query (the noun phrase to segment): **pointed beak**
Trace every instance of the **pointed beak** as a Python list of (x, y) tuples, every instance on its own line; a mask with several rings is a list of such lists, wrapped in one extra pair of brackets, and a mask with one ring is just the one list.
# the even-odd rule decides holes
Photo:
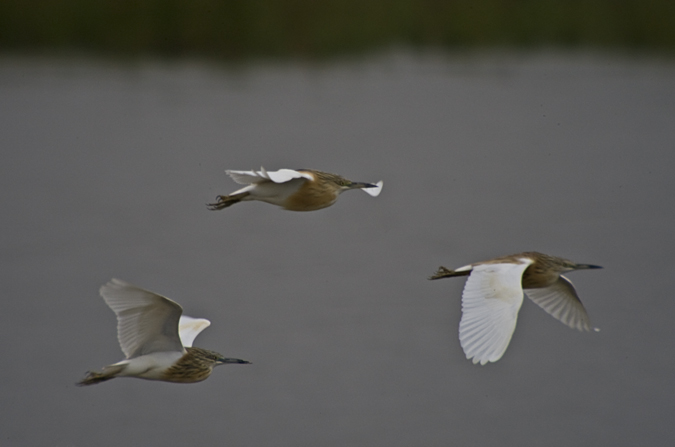
[(372, 188), (377, 187), (377, 185), (369, 183), (361, 182), (352, 182), (349, 186), (350, 189), (355, 189)]
[(599, 269), (603, 268), (603, 267), (595, 265), (585, 264), (577, 264), (576, 269)]
[(382, 189), (383, 183), (384, 182), (380, 181), (375, 184), (360, 182), (352, 182), (349, 188), (352, 189), (361, 189), (365, 192), (374, 197), (377, 197), (380, 193)]
[(251, 364), (251, 362), (245, 360), (233, 358), (223, 358), (219, 359), (218, 364)]

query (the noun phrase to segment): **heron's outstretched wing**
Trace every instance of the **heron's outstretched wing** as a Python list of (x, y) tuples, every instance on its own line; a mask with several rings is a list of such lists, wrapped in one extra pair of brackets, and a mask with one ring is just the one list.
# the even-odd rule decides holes
[(226, 172), (236, 183), (243, 184), (252, 184), (270, 181), (276, 183), (284, 183), (296, 178), (305, 178), (311, 180), (314, 178), (309, 173), (288, 169), (281, 169), (277, 171), (267, 171), (262, 166), (260, 171), (244, 171), (226, 170)]
[(201, 318), (193, 318), (182, 314), (179, 321), (178, 330), (180, 338), (184, 347), (192, 347), (194, 340), (200, 332), (207, 328), (211, 324), (209, 320)]
[(185, 352), (178, 331), (178, 324), (182, 311), (181, 305), (167, 298), (117, 279), (113, 279), (101, 287), (100, 294), (108, 305), (117, 315), (118, 325), (118, 339), (122, 350), (128, 359), (155, 352), (174, 351)]
[(591, 329), (590, 320), (586, 311), (578, 296), (572, 283), (565, 277), (561, 275), (557, 282), (550, 286), (545, 288), (525, 289), (527, 296), (549, 314), (568, 326), (581, 331), (587, 331)]
[(501, 358), (508, 346), (516, 326), (518, 312), (523, 302), (523, 292), (521, 284), (522, 276), (524, 271), (532, 261), (524, 258), (521, 263), (479, 264), (474, 266), (464, 288), (462, 299), (462, 317), (460, 323), (459, 336), (462, 347), (468, 359), (473, 359), (473, 363), (479, 363), (495, 362)]

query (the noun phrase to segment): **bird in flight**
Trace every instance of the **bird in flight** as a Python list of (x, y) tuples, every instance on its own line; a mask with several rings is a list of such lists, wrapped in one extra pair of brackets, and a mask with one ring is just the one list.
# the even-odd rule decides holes
[(586, 264), (578, 264), (568, 260), (535, 252), (526, 252), (467, 265), (453, 270), (441, 267), (429, 280), (460, 276), (468, 276), (462, 295), (462, 314), (459, 330), (460, 343), (468, 359), (472, 359), (474, 364), (478, 363), (482, 365), (499, 360), (505, 353), (515, 329), (519, 310), (523, 301), (523, 292), (533, 301), (551, 315), (571, 328), (586, 331), (591, 328), (589, 319), (572, 283), (560, 273), (584, 269), (597, 269), (602, 267)]
[(241, 171), (229, 170), (225, 171), (235, 182), (246, 186), (228, 195), (218, 195), (215, 202), (207, 205), (210, 210), (221, 210), (241, 201), (263, 201), (293, 211), (313, 211), (328, 207), (334, 204), (342, 192), (352, 189), (361, 189), (370, 195), (375, 197), (379, 195), (383, 185), (382, 180), (376, 184), (350, 181), (338, 175), (315, 170), (303, 169), (294, 170), (288, 169), (281, 169), (277, 171), (268, 171), (261, 167), (261, 171)]
[(183, 383), (190, 383), (202, 381), (209, 377), (215, 366), (226, 364), (246, 364), (251, 363), (242, 359), (227, 358), (216, 352), (191, 346), (194, 340), (200, 332), (211, 324), (208, 320), (182, 316), (182, 307), (177, 303), (167, 298), (118, 279), (113, 279), (100, 288), (100, 294), (117, 316), (118, 324), (118, 339), (122, 350), (126, 356), (125, 360), (106, 366), (100, 371), (90, 371), (77, 385), (92, 385), (118, 377), (133, 377), (150, 380)]

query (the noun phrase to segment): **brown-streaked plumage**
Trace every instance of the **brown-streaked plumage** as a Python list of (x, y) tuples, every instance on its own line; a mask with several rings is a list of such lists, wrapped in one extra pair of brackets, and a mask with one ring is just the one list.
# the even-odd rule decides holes
[(211, 324), (208, 320), (182, 316), (182, 306), (167, 298), (117, 279), (113, 279), (100, 288), (100, 294), (111, 309), (116, 313), (118, 321), (118, 341), (127, 359), (105, 367), (100, 371), (90, 371), (77, 385), (92, 385), (118, 377), (133, 377), (145, 379), (181, 383), (192, 383), (202, 381), (209, 377), (214, 367), (223, 364), (249, 364), (244, 360), (224, 357), (219, 353), (200, 348), (192, 347), (193, 341), (200, 332)]
[(208, 204), (209, 210), (220, 210), (242, 201), (250, 201), (255, 200), (270, 203), (292, 211), (313, 211), (328, 207), (335, 203), (342, 192), (352, 189), (360, 189), (375, 197), (381, 192), (383, 181), (374, 184), (350, 181), (338, 175), (315, 170), (303, 169), (294, 170), (288, 169), (281, 169), (277, 171), (268, 171), (261, 167), (261, 171), (242, 171), (226, 170), (226, 172), (236, 183), (249, 185), (228, 195), (219, 195), (215, 203)]
[(502, 357), (508, 346), (516, 326), (518, 312), (523, 302), (523, 292), (548, 313), (569, 327), (583, 331), (591, 330), (590, 321), (572, 283), (560, 273), (583, 269), (596, 269), (602, 267), (586, 264), (578, 264), (568, 260), (535, 252), (525, 252), (471, 264), (452, 270), (442, 267), (429, 279), (437, 279), (460, 276), (469, 276), (462, 295), (462, 316), (459, 329), (459, 336), (462, 347), (468, 359), (473, 359), (473, 363), (495, 362)]

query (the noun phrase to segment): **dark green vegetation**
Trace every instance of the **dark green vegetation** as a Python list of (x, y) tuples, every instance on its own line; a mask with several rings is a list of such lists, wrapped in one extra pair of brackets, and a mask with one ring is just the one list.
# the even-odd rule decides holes
[(316, 58), (374, 50), (395, 45), (457, 49), (483, 47), (535, 48), (540, 46), (633, 49), (672, 53), (675, 48), (675, 0), (468, 0), (460, 1), (404, 0), (36, 0), (1, 0), (0, 5), (0, 51), (83, 51), (117, 55), (136, 55), (151, 54), (169, 56), (195, 55), (227, 59), (241, 59), (253, 57), (293, 57)]

